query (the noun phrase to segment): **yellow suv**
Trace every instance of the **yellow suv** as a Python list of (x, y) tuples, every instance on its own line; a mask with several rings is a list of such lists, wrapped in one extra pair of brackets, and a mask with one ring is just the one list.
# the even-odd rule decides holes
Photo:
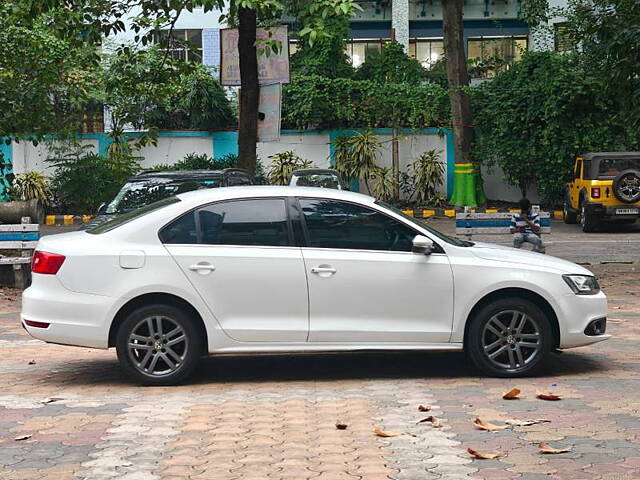
[(576, 158), (573, 174), (573, 180), (566, 186), (564, 198), (563, 214), (564, 222), (570, 224), (579, 222), (584, 232), (591, 232), (596, 230), (601, 222), (606, 221), (625, 223), (631, 224), (640, 217), (640, 152), (603, 152), (599, 153), (589, 153)]

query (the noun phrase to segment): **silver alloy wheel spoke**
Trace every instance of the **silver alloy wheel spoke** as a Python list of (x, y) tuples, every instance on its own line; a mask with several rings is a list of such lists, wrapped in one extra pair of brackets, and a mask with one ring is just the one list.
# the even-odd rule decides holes
[(493, 315), (485, 324), (481, 334), (482, 340), (482, 347), (486, 356), (493, 365), (505, 370), (511, 370), (523, 367), (537, 357), (542, 347), (542, 342), (541, 332), (537, 322), (525, 312), (518, 310), (506, 310)]
[(161, 315), (155, 315), (145, 318), (137, 323), (130, 333), (127, 345), (128, 354), (137, 370), (150, 377), (158, 377), (170, 374), (181, 368), (189, 348), (189, 339), (183, 327), (171, 318)]

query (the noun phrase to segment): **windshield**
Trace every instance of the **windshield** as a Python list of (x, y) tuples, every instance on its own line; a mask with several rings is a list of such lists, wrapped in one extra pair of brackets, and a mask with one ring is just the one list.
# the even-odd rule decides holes
[(640, 170), (640, 158), (614, 158), (610, 159), (601, 159), (598, 168), (598, 178), (613, 178), (620, 174), (622, 171), (630, 169)]
[(134, 219), (158, 209), (181, 201), (178, 197), (173, 196), (158, 201), (115, 217), (103, 223), (87, 229), (86, 232), (93, 234), (101, 234), (112, 230)]
[(293, 180), (294, 178), (293, 186), (317, 187), (324, 188), (340, 189), (339, 179), (336, 175), (328, 173), (321, 174), (307, 174), (300, 176), (294, 175)]
[(438, 238), (452, 245), (464, 247), (473, 246), (473, 242), (458, 239), (444, 234), (426, 225), (426, 223), (406, 214), (399, 209), (391, 205), (379, 200), (378, 199), (375, 203), (401, 216), (412, 223), (428, 231)]
[(220, 187), (221, 178), (218, 176), (213, 176), (209, 178), (187, 179), (180, 179), (156, 177), (143, 180), (133, 181), (126, 183), (118, 193), (114, 199), (105, 209), (105, 214), (121, 214), (129, 212), (162, 199), (198, 189)]

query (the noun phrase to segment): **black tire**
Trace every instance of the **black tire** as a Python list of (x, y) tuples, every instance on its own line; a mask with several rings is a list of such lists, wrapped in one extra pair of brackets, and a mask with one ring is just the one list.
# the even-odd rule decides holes
[(632, 169), (628, 169), (619, 173), (613, 182), (613, 192), (617, 199), (624, 203), (631, 204), (640, 201), (640, 171)]
[(569, 199), (565, 197), (563, 204), (563, 220), (565, 224), (577, 224), (577, 213), (570, 208), (570, 204)]
[[(119, 327), (116, 339), (116, 347), (118, 359), (125, 373), (136, 382), (147, 385), (175, 385), (186, 381), (198, 364), (204, 348), (201, 330), (187, 313), (171, 305), (153, 304), (138, 309), (129, 314)], [(140, 348), (129, 348), (130, 341), (140, 346)], [(132, 335), (137, 336), (131, 340)]]
[(599, 225), (599, 221), (594, 217), (594, 215), (587, 212), (585, 206), (581, 204), (580, 222), (583, 232), (588, 233), (594, 232), (598, 229)]
[[(534, 303), (525, 299), (515, 297), (496, 300), (482, 307), (470, 320), (470, 325), (465, 340), (465, 350), (475, 365), (487, 375), (505, 378), (520, 377), (534, 374), (543, 364), (554, 344), (554, 333), (549, 320), (542, 310)], [(538, 332), (536, 347), (526, 347), (524, 342), (535, 342), (529, 338), (524, 339), (516, 334), (506, 333), (502, 342), (492, 347), (502, 338), (493, 334), (490, 327), (495, 325), (494, 319), (498, 318), (503, 325), (506, 320), (511, 320), (515, 311), (528, 318), (519, 335), (532, 336), (534, 331)], [(516, 358), (514, 364), (506, 365), (512, 358)], [(497, 356), (491, 360), (490, 355), (496, 355), (498, 351)]]

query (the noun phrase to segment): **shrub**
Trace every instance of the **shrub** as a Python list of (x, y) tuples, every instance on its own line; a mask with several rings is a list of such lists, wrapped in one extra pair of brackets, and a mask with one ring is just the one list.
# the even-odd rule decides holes
[(291, 179), (291, 175), (294, 170), (305, 168), (311, 168), (313, 164), (311, 161), (304, 159), (298, 156), (292, 151), (285, 151), (269, 156), (271, 163), (267, 171), (267, 177), (270, 183), (276, 185), (287, 185)]
[(419, 204), (426, 204), (434, 206), (440, 205), (444, 200), (443, 195), (436, 189), (443, 184), (443, 179), (445, 171), (444, 165), (440, 160), (438, 151), (432, 150), (428, 150), (420, 155), (409, 167), (409, 175), (412, 191), (408, 198), (411, 199), (415, 194), (415, 201)]
[(48, 206), (51, 201), (51, 192), (49, 184), (49, 178), (41, 173), (34, 171), (30, 171), (25, 173), (16, 175), (13, 181), (11, 195), (14, 200), (29, 200), (34, 199), (39, 200), (43, 206)]
[(426, 77), (426, 69), (422, 67), (421, 63), (417, 60), (408, 56), (402, 45), (394, 41), (384, 45), (380, 54), (367, 56), (365, 61), (358, 69), (354, 77), (359, 80), (365, 80), (370, 79), (378, 83), (403, 83), (411, 85), (419, 85)]

